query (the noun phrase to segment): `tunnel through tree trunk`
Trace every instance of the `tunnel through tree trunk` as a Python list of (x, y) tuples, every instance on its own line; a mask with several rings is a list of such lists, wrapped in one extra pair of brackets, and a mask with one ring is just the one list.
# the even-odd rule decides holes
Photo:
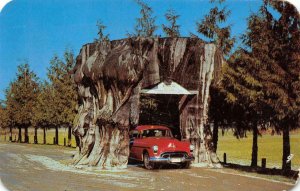
[[(131, 38), (102, 43), (90, 43), (83, 46), (76, 60), (76, 65), (74, 69), (74, 78), (78, 88), (79, 100), (79, 106), (78, 113), (74, 120), (74, 126), (72, 131), (75, 136), (78, 152), (74, 158), (74, 165), (90, 165), (105, 168), (121, 168), (126, 167), (129, 155), (129, 146), (128, 130), (136, 126), (145, 119), (140, 119), (140, 98), (141, 88), (152, 86), (169, 78), (186, 88), (196, 91), (196, 96), (191, 98), (187, 96), (186, 103), (178, 103), (168, 105), (168, 100), (162, 104), (162, 110), (168, 110), (163, 115), (168, 117), (157, 117), (157, 119), (169, 123), (174, 134), (182, 135), (183, 139), (190, 140), (196, 147), (194, 152), (196, 161), (213, 166), (219, 162), (212, 145), (212, 133), (207, 121), (209, 98), (209, 88), (214, 76), (221, 67), (223, 60), (221, 52), (217, 50), (215, 44), (207, 44), (196, 38), (137, 38)], [(151, 118), (149, 122), (154, 123)]]
[(168, 127), (171, 129), (172, 133), (177, 139), (181, 140), (180, 124), (179, 119), (179, 95), (142, 95), (141, 98), (141, 104), (139, 122), (140, 125), (163, 125)]

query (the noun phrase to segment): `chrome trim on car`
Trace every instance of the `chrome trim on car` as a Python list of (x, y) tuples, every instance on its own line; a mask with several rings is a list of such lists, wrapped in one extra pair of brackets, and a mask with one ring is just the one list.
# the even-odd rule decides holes
[(162, 153), (159, 157), (150, 157), (149, 161), (153, 162), (172, 163), (179, 163), (177, 162), (173, 162), (174, 160), (179, 159), (180, 159), (180, 162), (185, 162), (194, 161), (195, 158), (193, 156), (189, 156), (186, 152), (164, 152), (166, 153)]

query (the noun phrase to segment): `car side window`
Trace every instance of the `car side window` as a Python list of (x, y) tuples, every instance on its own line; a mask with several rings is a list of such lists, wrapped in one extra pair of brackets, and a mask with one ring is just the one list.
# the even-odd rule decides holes
[(138, 131), (134, 130), (132, 131), (130, 131), (129, 136), (130, 140), (132, 140), (138, 137), (139, 133)]

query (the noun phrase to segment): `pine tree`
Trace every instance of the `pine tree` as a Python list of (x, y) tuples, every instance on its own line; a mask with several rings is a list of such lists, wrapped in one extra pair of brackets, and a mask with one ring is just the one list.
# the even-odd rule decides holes
[(157, 27), (155, 24), (155, 17), (152, 16), (153, 12), (152, 8), (145, 3), (144, 1), (140, 0), (136, 0), (136, 2), (140, 7), (140, 13), (141, 17), (136, 19), (137, 22), (134, 29), (136, 31), (132, 34), (128, 34), (129, 37), (155, 37), (155, 32), (157, 28)]
[(58, 128), (63, 126), (68, 128), (68, 144), (71, 145), (71, 129), (76, 112), (77, 102), (77, 93), (75, 84), (73, 80), (73, 77), (70, 72), (73, 68), (75, 64), (74, 56), (71, 51), (66, 51), (64, 55), (64, 62), (56, 56), (50, 61), (50, 68), (48, 68), (48, 77), (50, 81), (52, 87), (53, 103), (52, 102), (54, 112), (54, 116), (52, 124), (55, 129), (56, 144), (58, 144)]
[[(252, 66), (253, 76), (260, 81), (263, 86), (262, 89), (264, 93), (264, 100), (265, 104), (271, 107), (270, 120), (277, 130), (282, 130), (283, 134), (283, 147), (282, 170), (291, 170), (291, 162), (286, 160), (290, 154), (289, 130), (296, 127), (299, 119), (299, 91), (300, 87), (299, 78), (300, 68), (299, 55), (300, 51), (299, 40), (300, 33), (299, 26), (300, 28), (299, 16), (295, 7), (285, 2), (264, 1), (264, 3), (260, 10), (259, 14), (253, 15), (249, 18), (248, 30), (244, 38), (244, 42), (251, 51)], [(276, 19), (269, 10), (270, 6), (277, 10), (280, 14), (279, 19)]]
[(224, 96), (226, 101), (229, 106), (221, 107), (221, 109), (230, 110), (231, 116), (229, 116), (232, 124), (235, 124), (235, 135), (238, 137), (243, 137), (246, 131), (251, 130), (253, 134), (252, 151), (251, 166), (255, 167), (257, 166), (258, 148), (258, 126), (262, 127), (269, 122), (269, 118), (266, 114), (270, 109), (263, 101), (264, 94), (263, 94), (261, 82), (253, 77), (251, 66), (255, 63), (252, 62), (251, 55), (248, 51), (240, 49), (233, 54), (228, 61), (228, 64), (225, 64), (225, 70), (224, 75), (221, 86), (222, 87), (221, 92)]
[(207, 38), (215, 42), (218, 46), (222, 50), (224, 54), (228, 56), (234, 44), (235, 40), (231, 35), (231, 26), (220, 27), (227, 21), (227, 19), (231, 13), (230, 11), (226, 10), (226, 7), (223, 7), (223, 2), (226, 0), (211, 0), (210, 2), (214, 4), (216, 6), (209, 10), (209, 12), (201, 21), (196, 23), (198, 33), (202, 34), (203, 35)]
[(17, 79), (10, 83), (9, 87), (6, 91), (6, 103), (8, 115), (13, 125), (19, 129), (19, 134), (18, 139), (20, 143), (22, 139), (21, 133), (21, 129), (24, 128), (25, 130), (25, 143), (28, 143), (29, 139), (28, 134), (28, 129), (32, 124), (33, 111), (32, 108), (34, 107), (39, 90), (38, 78), (34, 72), (30, 70), (30, 66), (26, 63), (18, 66)]
[(177, 14), (176, 13), (174, 10), (170, 9), (170, 11), (169, 9), (165, 15), (166, 19), (169, 23), (169, 26), (162, 24), (162, 27), (164, 32), (166, 36), (171, 37), (178, 37), (180, 36), (180, 32), (179, 31), (180, 25), (177, 24), (177, 21), (180, 16)]
[(55, 119), (56, 115), (54, 108), (55, 108), (54, 101), (54, 95), (53, 86), (52, 86), (46, 81), (44, 81), (40, 86), (40, 92), (38, 96), (37, 97), (37, 102), (34, 108), (33, 109), (34, 114), (33, 118), (33, 122), (35, 129), (40, 128), (44, 129), (43, 130), (43, 144), (46, 144), (46, 129), (52, 127), (53, 127), (57, 124), (56, 123)]
[(8, 116), (7, 107), (5, 101), (2, 101), (1, 99), (0, 104), (0, 128), (3, 129), (8, 129), (9, 127), (9, 133), (10, 131), (9, 137), (9, 141), (12, 141), (12, 124), (10, 118)]
[(98, 29), (98, 38), (94, 40), (95, 42), (99, 43), (103, 42), (101, 43), (109, 42), (109, 35), (104, 33), (104, 31), (107, 27), (105, 26), (101, 20), (98, 20), (96, 25)]

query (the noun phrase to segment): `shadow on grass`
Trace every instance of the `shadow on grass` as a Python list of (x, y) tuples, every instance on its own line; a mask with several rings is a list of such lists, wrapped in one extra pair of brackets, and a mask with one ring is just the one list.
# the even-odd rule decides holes
[(253, 167), (244, 165), (229, 163), (224, 164), (222, 161), (221, 163), (224, 168), (228, 168), (235, 169), (247, 172), (252, 172), (260, 174), (269, 175), (279, 175), (296, 180), (297, 180), (299, 171), (291, 170), (284, 171), (280, 169), (272, 168)]

